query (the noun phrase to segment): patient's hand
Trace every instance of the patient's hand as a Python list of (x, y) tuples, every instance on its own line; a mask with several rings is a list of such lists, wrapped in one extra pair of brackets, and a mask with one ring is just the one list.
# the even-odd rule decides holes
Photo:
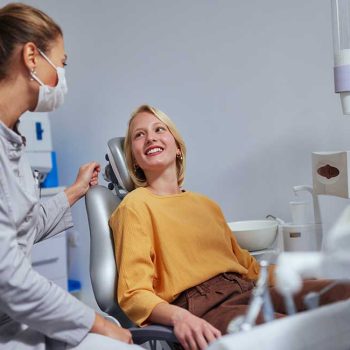
[(174, 315), (173, 322), (174, 328), (174, 332), (177, 338), (185, 350), (202, 350), (206, 348), (212, 342), (221, 336), (221, 332), (206, 321), (194, 315), (185, 309), (181, 309)]
[(173, 326), (175, 335), (185, 350), (202, 350), (207, 348), (208, 344), (215, 340), (221, 336), (221, 332), (206, 321), (194, 315), (187, 310), (181, 307), (164, 302), (155, 306), (148, 320), (148, 321), (165, 325)]
[(130, 331), (126, 329), (120, 327), (114, 323), (110, 321), (109, 321), (100, 315), (96, 313), (95, 321), (90, 331), (90, 332), (95, 333), (109, 337), (126, 343), (132, 344), (132, 337)]

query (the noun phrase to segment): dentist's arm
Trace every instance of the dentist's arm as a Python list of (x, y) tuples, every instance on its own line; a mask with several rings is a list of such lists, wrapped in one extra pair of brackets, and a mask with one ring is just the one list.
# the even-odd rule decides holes
[(100, 165), (96, 162), (91, 162), (81, 166), (78, 172), (75, 182), (64, 191), (67, 197), (70, 207), (77, 201), (84, 196), (90, 187), (98, 184), (98, 175), (100, 171)]
[(0, 180), (0, 311), (7, 314), (12, 319), (26, 324), (31, 328), (39, 331), (50, 338), (56, 339), (72, 345), (77, 345), (86, 335), (93, 325), (95, 318), (95, 312), (62, 289), (33, 270), (30, 261), (21, 248), (18, 239), (17, 223), (13, 214), (16, 212), (16, 203), (12, 201), (9, 189)]
[(129, 331), (123, 329), (104, 319), (93, 310), (65, 291), (33, 270), (29, 260), (24, 254), (17, 240), (17, 233), (16, 222), (13, 216), (16, 207), (11, 205), (11, 193), (4, 187), (0, 180), (0, 313), (5, 313), (14, 320), (26, 324), (33, 329), (37, 330), (49, 337), (76, 346), (86, 335), (89, 331), (127, 342), (132, 341)]
[(98, 174), (100, 170), (99, 164), (95, 162), (91, 162), (82, 166), (79, 170), (77, 177), (74, 183), (64, 191), (40, 203), (40, 208), (38, 212), (37, 229), (35, 240), (37, 242), (46, 239), (72, 227), (73, 223), (71, 214), (70, 207), (83, 196), (85, 195), (90, 186), (98, 185)]

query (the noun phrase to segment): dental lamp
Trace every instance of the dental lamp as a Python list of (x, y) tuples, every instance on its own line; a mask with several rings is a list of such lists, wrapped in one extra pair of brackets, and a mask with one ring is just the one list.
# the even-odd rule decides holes
[(345, 115), (350, 115), (350, 0), (332, 0), (332, 17), (333, 35), (334, 57), (334, 76), (335, 92), (340, 94), (343, 113)]

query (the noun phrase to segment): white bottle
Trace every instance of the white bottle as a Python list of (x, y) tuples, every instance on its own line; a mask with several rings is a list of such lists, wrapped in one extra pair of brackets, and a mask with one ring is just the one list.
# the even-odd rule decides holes
[(292, 218), (292, 223), (285, 223), (282, 228), (283, 232), (284, 250), (287, 251), (320, 251), (322, 244), (322, 228), (320, 216), (320, 212), (318, 198), (314, 193), (312, 187), (308, 186), (295, 186), (293, 189), (296, 194), (301, 191), (306, 191), (312, 194), (314, 209), (314, 222), (308, 222), (307, 216), (308, 202), (302, 201), (294, 202), (290, 202), (290, 206)]

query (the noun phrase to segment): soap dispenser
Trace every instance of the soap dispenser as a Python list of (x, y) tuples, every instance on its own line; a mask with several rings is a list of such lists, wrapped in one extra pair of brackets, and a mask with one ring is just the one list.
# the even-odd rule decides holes
[(322, 241), (322, 228), (320, 210), (318, 197), (314, 192), (311, 186), (302, 185), (300, 186), (294, 186), (293, 190), (296, 196), (300, 192), (307, 192), (312, 195), (313, 203), (313, 211), (314, 215), (313, 222), (308, 222), (307, 215), (307, 211), (308, 203), (304, 201), (300, 202), (291, 202), (290, 205), (292, 213), (292, 222), (284, 224), (282, 228), (283, 232), (284, 250), (287, 251), (318, 251), (321, 249)]

